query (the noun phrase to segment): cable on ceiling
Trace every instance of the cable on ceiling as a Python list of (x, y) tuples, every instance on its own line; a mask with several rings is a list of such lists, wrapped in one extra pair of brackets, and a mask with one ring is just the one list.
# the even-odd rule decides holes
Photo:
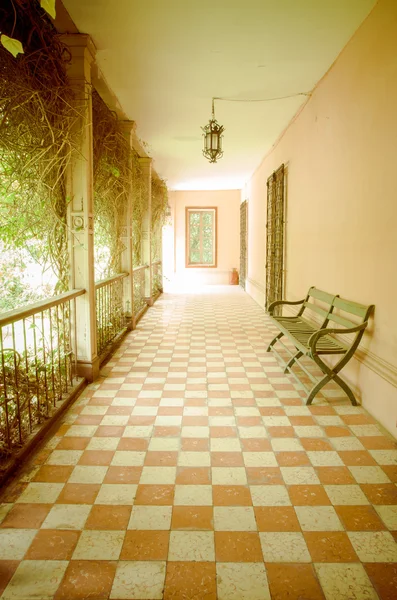
[(235, 102), (266, 102), (286, 99), (295, 97), (300, 96), (311, 96), (313, 92), (301, 92), (293, 94), (279, 97), (274, 97), (259, 99), (241, 99), (237, 98), (219, 97), (213, 97), (213, 101), (218, 100), (222, 101)]

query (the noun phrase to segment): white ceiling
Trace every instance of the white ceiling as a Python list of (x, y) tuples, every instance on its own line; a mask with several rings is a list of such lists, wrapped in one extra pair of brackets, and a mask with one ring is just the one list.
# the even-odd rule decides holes
[(306, 98), (302, 96), (271, 102), (244, 103), (215, 101), (216, 119), (225, 126), (223, 159), (212, 165), (202, 156), (201, 128), (210, 118), (212, 96), (242, 99), (258, 99), (283, 96), (311, 90), (328, 69), (375, 4), (375, 0), (117, 0), (62, 0), (80, 32), (91, 34), (97, 49), (98, 65), (129, 119), (136, 120), (138, 136), (146, 142), (157, 172), (166, 179), (170, 189), (234, 189), (242, 187)]

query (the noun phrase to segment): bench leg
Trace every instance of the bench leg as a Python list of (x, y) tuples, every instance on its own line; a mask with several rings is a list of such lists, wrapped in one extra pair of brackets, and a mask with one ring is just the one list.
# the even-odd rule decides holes
[(344, 357), (331, 369), (320, 359), (318, 355), (314, 355), (313, 359), (321, 369), (325, 375), (311, 390), (307, 398), (306, 404), (309, 405), (320, 390), (328, 381), (335, 381), (339, 386), (347, 395), (351, 401), (352, 405), (357, 406), (357, 401), (352, 391), (346, 382), (339, 377), (338, 373), (347, 361), (349, 357)]
[(272, 341), (269, 345), (266, 351), (269, 352), (270, 352), (272, 347), (284, 334), (285, 333), (280, 332)]
[(289, 361), (286, 366), (284, 370), (284, 373), (287, 373), (290, 369), (296, 360), (297, 360), (304, 354), (300, 351), (298, 351)]
[(349, 398), (353, 406), (357, 406), (358, 404), (356, 399), (351, 389), (345, 381), (341, 379), (338, 375), (334, 375), (333, 379), (345, 392)]
[(332, 377), (329, 375), (325, 375), (311, 390), (308, 395), (306, 401), (306, 405), (310, 405), (317, 394), (326, 383), (332, 380)]
[(331, 381), (335, 381), (339, 385), (349, 398), (353, 406), (357, 406), (358, 404), (354, 395), (348, 384), (337, 375), (332, 373), (332, 376), (328, 375), (325, 376), (313, 387), (308, 396), (306, 402), (307, 406), (311, 404), (314, 398), (320, 390), (327, 382)]

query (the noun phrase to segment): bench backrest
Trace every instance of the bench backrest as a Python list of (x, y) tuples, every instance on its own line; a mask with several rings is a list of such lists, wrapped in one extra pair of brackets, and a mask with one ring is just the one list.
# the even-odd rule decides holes
[[(333, 295), (313, 287), (309, 291), (300, 311), (298, 314), (305, 317), (310, 315), (310, 310), (316, 315), (312, 319), (318, 323), (320, 318), (317, 315), (321, 316), (320, 323), (320, 328), (325, 328), (350, 329), (367, 322), (374, 309), (374, 305), (365, 305), (342, 298), (337, 295)], [(364, 328), (353, 335), (355, 348), (357, 346), (364, 332)], [(342, 330), (339, 334), (343, 335)], [(313, 298), (313, 302), (309, 301)], [(317, 304), (313, 303), (317, 300)]]
[(369, 317), (374, 309), (374, 305), (364, 305), (336, 296), (333, 302), (334, 311), (329, 316), (329, 321), (337, 324), (337, 326), (342, 326), (347, 328), (351, 328), (368, 321)]
[[(320, 327), (323, 328), (327, 325), (330, 315), (334, 309), (334, 305), (333, 303), (336, 297), (335, 295), (318, 289), (312, 286), (309, 290), (307, 295), (297, 316), (302, 316), (316, 322), (320, 322)], [(313, 303), (317, 300), (317, 304)]]

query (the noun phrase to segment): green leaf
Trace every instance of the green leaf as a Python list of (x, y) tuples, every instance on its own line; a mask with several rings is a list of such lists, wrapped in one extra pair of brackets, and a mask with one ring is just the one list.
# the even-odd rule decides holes
[(24, 52), (23, 47), (20, 41), (2, 34), (0, 37), (0, 41), (3, 46), (15, 57), (20, 53), (23, 54)]
[(56, 13), (55, 4), (56, 0), (40, 0), (40, 4), (43, 9), (54, 19), (56, 18)]
[(109, 169), (112, 174), (117, 178), (120, 177), (120, 171), (117, 167), (111, 166), (109, 166)]

